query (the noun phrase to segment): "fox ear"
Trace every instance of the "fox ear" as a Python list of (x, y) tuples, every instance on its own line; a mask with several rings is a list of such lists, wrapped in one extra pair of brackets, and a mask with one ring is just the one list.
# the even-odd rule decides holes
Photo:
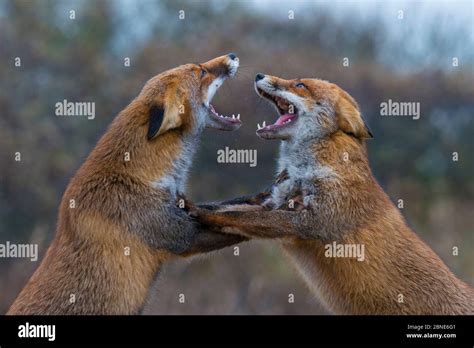
[(349, 96), (342, 95), (339, 99), (336, 107), (336, 111), (339, 129), (348, 134), (355, 136), (356, 138), (363, 139), (373, 138), (372, 134), (359, 111), (357, 105), (353, 99)]
[(174, 103), (168, 103), (172, 105), (164, 107), (166, 108), (164, 109), (161, 107), (156, 105), (152, 105), (149, 112), (149, 125), (147, 137), (149, 141), (150, 140), (161, 134), (162, 134), (169, 130), (180, 127), (182, 123), (181, 118), (179, 114), (179, 110), (178, 106)]
[(154, 105), (150, 108), (149, 115), (149, 125), (148, 132), (147, 136), (149, 140), (153, 139), (157, 134), (163, 122), (164, 114), (164, 110), (161, 108), (155, 105)]

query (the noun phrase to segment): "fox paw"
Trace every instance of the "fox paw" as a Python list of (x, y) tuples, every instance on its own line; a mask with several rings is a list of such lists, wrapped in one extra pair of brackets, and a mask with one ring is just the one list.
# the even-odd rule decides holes
[(298, 195), (293, 197), (288, 201), (288, 210), (299, 211), (306, 209), (306, 207), (304, 203), (304, 199), (302, 195)]
[(313, 200), (315, 196), (313, 195), (305, 195), (303, 199), (303, 205), (305, 208), (306, 209), (311, 209), (311, 203)]
[(263, 202), (259, 205), (265, 210), (271, 210), (273, 209), (275, 205), (271, 198), (268, 198)]
[(288, 201), (286, 208), (286, 210), (297, 211), (307, 210), (311, 209), (311, 202), (314, 196), (312, 195), (307, 195), (299, 194), (295, 196), (294, 196), (290, 199)]

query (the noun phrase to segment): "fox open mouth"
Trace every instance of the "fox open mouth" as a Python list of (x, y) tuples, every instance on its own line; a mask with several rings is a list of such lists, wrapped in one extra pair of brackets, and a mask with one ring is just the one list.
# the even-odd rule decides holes
[(229, 116), (221, 115), (216, 111), (212, 104), (209, 103), (208, 109), (209, 115), (212, 119), (226, 129), (232, 130), (241, 126), (240, 114), (236, 115)]
[(259, 135), (267, 133), (274, 133), (283, 128), (290, 126), (298, 117), (298, 112), (297, 108), (293, 105), (289, 103), (289, 101), (281, 97), (275, 96), (268, 93), (257, 87), (257, 91), (260, 96), (272, 102), (277, 108), (279, 113), (279, 117), (274, 124), (269, 125), (267, 126), (265, 121), (261, 127), (259, 123), (257, 126), (257, 134)]

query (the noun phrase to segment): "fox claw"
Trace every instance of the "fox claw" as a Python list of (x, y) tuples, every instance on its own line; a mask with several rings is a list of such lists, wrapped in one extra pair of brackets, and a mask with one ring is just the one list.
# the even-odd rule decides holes
[(277, 177), (275, 181), (276, 184), (279, 184), (289, 179), (289, 175), (287, 169), (284, 169)]
[(301, 210), (305, 208), (304, 201), (304, 199), (302, 195), (298, 196), (297, 196), (292, 199), (295, 206), (294, 210)]

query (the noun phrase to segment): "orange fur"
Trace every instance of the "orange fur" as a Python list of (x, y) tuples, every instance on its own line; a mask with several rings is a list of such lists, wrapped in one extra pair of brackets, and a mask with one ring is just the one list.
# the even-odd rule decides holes
[[(196, 213), (201, 224), (250, 238), (279, 238), (286, 253), (292, 260), (312, 291), (332, 312), (342, 314), (474, 314), (474, 290), (454, 275), (443, 262), (407, 225), (403, 217), (373, 177), (368, 160), (365, 139), (372, 136), (363, 120), (355, 101), (337, 85), (317, 79), (284, 80), (273, 76), (259, 74), (256, 84), (257, 92), (278, 106), (280, 114), (288, 113), (290, 101), (298, 108), (298, 115), (290, 124), (259, 131), (268, 139), (283, 139), (278, 169), (288, 173), (286, 180), (274, 185), (271, 199), (262, 205), (273, 210), (262, 211), (260, 205), (249, 205), (245, 207), (227, 207), (212, 211), (201, 209)], [(325, 246), (334, 242), (341, 244), (355, 244), (365, 246), (365, 260), (361, 262), (351, 257), (326, 257)], [(289, 208), (290, 199), (305, 205)], [(307, 129), (315, 130), (314, 134)]]
[[(191, 158), (184, 153), (191, 152), (208, 116), (204, 104), (208, 100), (207, 91), (219, 73), (226, 70), (231, 58), (222, 56), (200, 65), (188, 64), (162, 73), (149, 80), (141, 92), (113, 121), (94, 149), (69, 183), (60, 205), (56, 235), (42, 262), (9, 310), (7, 314), (137, 314), (144, 304), (150, 287), (163, 262), (176, 255), (191, 255), (220, 248), (244, 240), (241, 238), (216, 236), (205, 231), (199, 232), (187, 215), (175, 206), (176, 191), (182, 189), (186, 178), (184, 172), (190, 164)], [(162, 119), (150, 138), (151, 110), (163, 110)], [(201, 79), (202, 68), (209, 72), (205, 79)]]

